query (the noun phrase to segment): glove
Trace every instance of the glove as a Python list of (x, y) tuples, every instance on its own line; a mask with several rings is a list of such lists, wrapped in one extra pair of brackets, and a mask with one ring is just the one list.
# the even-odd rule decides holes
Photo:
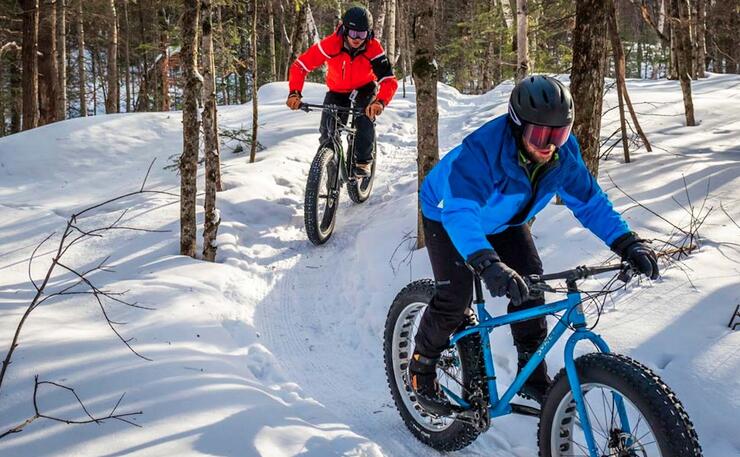
[(615, 240), (611, 245), (611, 249), (625, 261), (629, 262), (637, 271), (645, 275), (651, 279), (657, 279), (659, 272), (657, 261), (657, 257), (654, 251), (641, 239), (633, 232), (628, 232)]
[(286, 104), (291, 110), (296, 110), (300, 109), (300, 106), (302, 102), (302, 96), (300, 91), (293, 90), (295, 91), (291, 91), (287, 99)]
[(503, 263), (493, 250), (489, 249), (483, 249), (470, 255), (467, 262), (473, 270), (481, 276), (487, 288), (494, 297), (508, 295), (513, 305), (517, 306), (527, 299), (529, 293), (529, 289), (522, 277), (512, 269)]
[(383, 112), (385, 106), (383, 102), (377, 99), (375, 99), (366, 107), (365, 112), (366, 116), (373, 120)]

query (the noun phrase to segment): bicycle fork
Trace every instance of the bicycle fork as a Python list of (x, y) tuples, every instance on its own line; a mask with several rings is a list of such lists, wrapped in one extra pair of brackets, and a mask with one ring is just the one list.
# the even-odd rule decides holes
[[(574, 351), (576, 344), (582, 340), (590, 340), (600, 352), (607, 354), (611, 352), (605, 341), (598, 335), (587, 329), (582, 306), (580, 302), (573, 310), (573, 315), (568, 319), (575, 328), (575, 332), (567, 340), (564, 352), (566, 373), (586, 442), (591, 457), (601, 457), (595, 441), (579, 377), (575, 366)], [(611, 392), (621, 423), (621, 430), (630, 434), (630, 427), (622, 396), (615, 392)], [(580, 295), (576, 299), (580, 301)]]

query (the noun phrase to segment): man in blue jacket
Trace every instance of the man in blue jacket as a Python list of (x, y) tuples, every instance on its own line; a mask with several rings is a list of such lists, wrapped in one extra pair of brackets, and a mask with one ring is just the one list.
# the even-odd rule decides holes
[[(466, 322), (466, 316), (472, 300), (472, 269), (478, 273), (493, 296), (509, 296), (508, 312), (543, 305), (544, 298), (528, 298), (528, 289), (521, 275), (543, 274), (542, 265), (527, 224), (557, 193), (580, 222), (638, 270), (654, 280), (658, 275), (657, 255), (629, 227), (616, 211), (584, 164), (576, 138), (570, 132), (573, 120), (573, 103), (568, 89), (556, 79), (539, 75), (526, 78), (514, 88), (510, 98), (508, 114), (493, 119), (468, 136), (433, 168), (423, 183), (420, 192), (424, 232), (436, 284), (435, 296), (423, 315), (415, 340), (416, 346), (409, 368), (409, 378), (420, 405), (432, 414), (450, 415), (450, 403), (438, 386), (435, 367), (441, 353), (448, 345), (450, 335)], [(518, 367), (522, 368), (548, 334), (545, 317), (511, 325), (511, 330), (518, 353)], [(541, 402), (551, 382), (543, 361), (520, 391), (520, 395)]]

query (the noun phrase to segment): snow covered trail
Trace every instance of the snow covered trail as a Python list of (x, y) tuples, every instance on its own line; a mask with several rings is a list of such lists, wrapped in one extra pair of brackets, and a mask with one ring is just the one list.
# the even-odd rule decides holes
[[(95, 278), (114, 290), (132, 289), (131, 298), (158, 308), (149, 313), (115, 310), (117, 319), (128, 321), (124, 334), (136, 337), (135, 346), (155, 361), (145, 363), (128, 353), (101, 322), (98, 311), (71, 298), (35, 312), (25, 332), (7, 383), (0, 393), (0, 432), (28, 417), (32, 374), (75, 386), (94, 411), (105, 411), (126, 391), (125, 410), (143, 410), (138, 430), (118, 423), (81, 427), (37, 421), (21, 434), (0, 441), (0, 455), (27, 456), (211, 455), (271, 457), (345, 455), (373, 457), (435, 455), (408, 434), (389, 396), (382, 359), (382, 333), (387, 310), (395, 294), (409, 281), (431, 275), (426, 253), (409, 250), (416, 228), (416, 120), (412, 86), (405, 100), (399, 94), (378, 121), (379, 171), (371, 198), (362, 205), (352, 204), (344, 191), (333, 237), (320, 248), (307, 241), (303, 225), (303, 200), (306, 175), (317, 146), (319, 113), (289, 112), (283, 105), (287, 84), (275, 83), (260, 88), (260, 140), (266, 147), (254, 165), (225, 146), (222, 151), (224, 191), (217, 196), (222, 217), (216, 265), (177, 256), (178, 204), (164, 198), (138, 199), (94, 215), (109, 221), (130, 205), (130, 223), (172, 232), (143, 234), (119, 233), (87, 243), (71, 253), (74, 265), (87, 265), (111, 252), (116, 273)], [(647, 237), (664, 236), (670, 230), (656, 218), (635, 208), (609, 181), (607, 174), (621, 187), (672, 221), (686, 224), (684, 175), (692, 202), (697, 208), (709, 188), (708, 205), (716, 208), (705, 224), (702, 249), (680, 267), (667, 270), (660, 282), (638, 284), (616, 297), (597, 327), (615, 351), (631, 355), (650, 366), (674, 388), (696, 424), (707, 457), (723, 457), (740, 453), (740, 439), (734, 431), (740, 420), (740, 334), (724, 327), (734, 303), (740, 302), (738, 229), (719, 209), (719, 203), (740, 222), (740, 115), (735, 108), (740, 95), (738, 76), (716, 75), (694, 83), (699, 128), (684, 128), (678, 83), (666, 81), (629, 81), (632, 99), (643, 102), (641, 121), (657, 152), (633, 151), (634, 164), (622, 165), (616, 149), (602, 165), (601, 183), (637, 231)], [(152, 113), (75, 119), (0, 140), (0, 350), (10, 343), (5, 329), (13, 327), (31, 292), (25, 263), (36, 242), (60, 226), (72, 211), (137, 187), (152, 156), (159, 158), (150, 180), (152, 186), (177, 191), (178, 176), (162, 167), (181, 151), (180, 113)], [(610, 253), (563, 208), (551, 205), (539, 217), (533, 229), (547, 272), (605, 259)], [(466, 96), (440, 83), (440, 151), (446, 152), (480, 124), (506, 111), (510, 81), (481, 96)], [(492, 429), (457, 456), (522, 457), (536, 455), (536, 419), (514, 416), (495, 420)], [(515, 357), (508, 328), (494, 331), (495, 361), (500, 380), (505, 384), (515, 374)], [(251, 124), (251, 106), (220, 107), (220, 125), (235, 128)], [(44, 391), (42, 401), (55, 413), (78, 417), (81, 413), (61, 394)], [(602, 132), (606, 138), (619, 125), (616, 109), (605, 115)], [(325, 90), (319, 84), (306, 85), (305, 101), (321, 102)], [(552, 372), (563, 365), (556, 347), (548, 359)], [(504, 312), (503, 300), (489, 300), (491, 313)], [(615, 104), (615, 94), (609, 93), (605, 108)]]

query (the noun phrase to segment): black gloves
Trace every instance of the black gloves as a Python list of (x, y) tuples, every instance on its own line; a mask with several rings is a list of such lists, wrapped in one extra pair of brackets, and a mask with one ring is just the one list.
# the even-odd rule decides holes
[(635, 232), (628, 232), (615, 240), (611, 245), (611, 249), (625, 261), (629, 262), (636, 270), (645, 275), (651, 279), (657, 279), (659, 272), (657, 261), (657, 257), (654, 251), (646, 245), (645, 241), (639, 238)]
[(492, 296), (500, 296), (509, 295), (513, 305), (517, 306), (527, 299), (529, 292), (528, 288), (521, 276), (512, 269), (503, 263), (493, 250), (489, 249), (484, 249), (471, 254), (467, 260), (468, 265), (477, 273), (481, 276)]

